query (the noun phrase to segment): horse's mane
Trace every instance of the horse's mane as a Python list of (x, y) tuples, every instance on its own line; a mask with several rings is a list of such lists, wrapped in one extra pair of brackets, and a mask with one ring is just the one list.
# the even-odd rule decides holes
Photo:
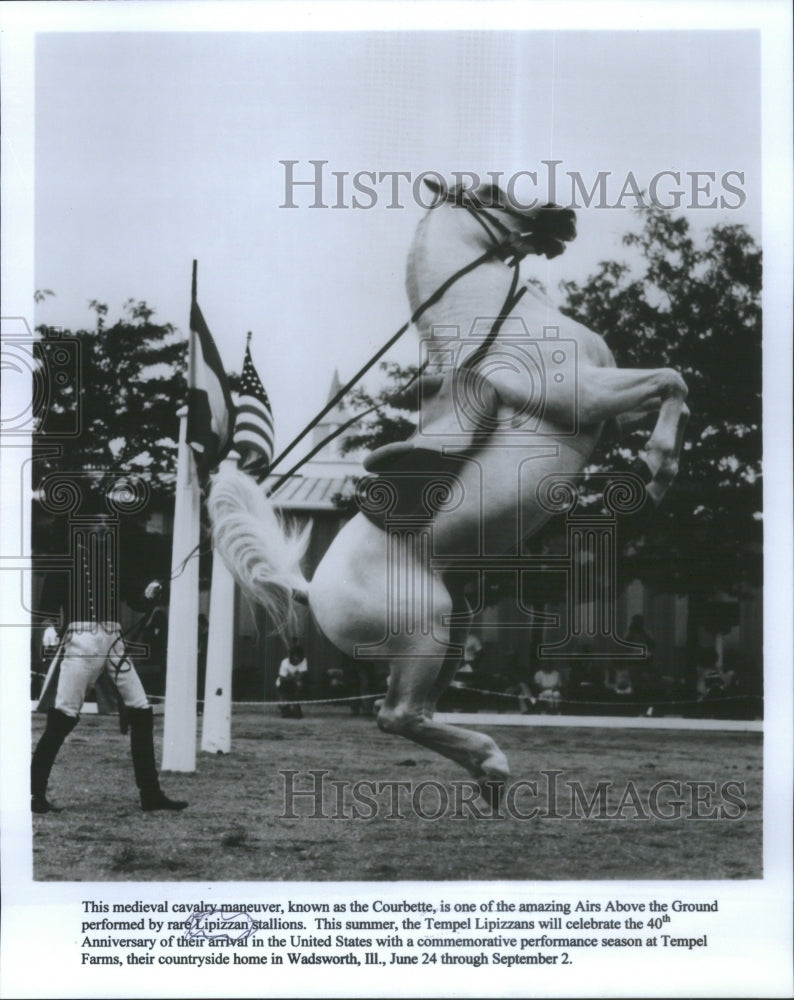
[(418, 260), (423, 243), (424, 230), (429, 225), (430, 213), (434, 209), (429, 209), (416, 228), (409, 250), (406, 265), (406, 273), (405, 284), (410, 308), (412, 313), (420, 306), (420, 293), (418, 275), (419, 271)]

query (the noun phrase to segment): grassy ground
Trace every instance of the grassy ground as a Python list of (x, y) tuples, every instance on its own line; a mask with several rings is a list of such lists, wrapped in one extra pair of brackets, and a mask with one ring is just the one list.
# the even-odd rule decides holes
[[(696, 807), (684, 786), (685, 816), (677, 820), (637, 819), (637, 809), (628, 803), (621, 818), (455, 819), (451, 809), (435, 822), (424, 819), (404, 801), (403, 819), (390, 818), (390, 795), (378, 794), (379, 813), (370, 819), (350, 819), (355, 804), (347, 791), (340, 810), (347, 818), (335, 819), (335, 791), (329, 784), (323, 810), (328, 818), (311, 818), (312, 801), (296, 801), (297, 819), (284, 818), (284, 768), (301, 772), (295, 787), (308, 787), (308, 770), (327, 769), (326, 780), (439, 781), (452, 798), (451, 784), (467, 776), (452, 763), (401, 739), (380, 734), (371, 718), (350, 716), (343, 708), (309, 708), (304, 720), (282, 720), (269, 709), (235, 709), (231, 755), (198, 755), (195, 774), (163, 774), (163, 788), (173, 797), (187, 797), (191, 807), (179, 814), (140, 812), (126, 738), (119, 735), (116, 717), (85, 715), (62, 749), (50, 780), (50, 796), (64, 811), (33, 818), (34, 877), (44, 881), (190, 881), (742, 879), (762, 876), (762, 751), (760, 734), (664, 731), (485, 727), (509, 756), (514, 778), (539, 781), (535, 798), (525, 790), (514, 802), (524, 814), (534, 805), (548, 811), (542, 770), (560, 770), (558, 812), (566, 818), (573, 802), (566, 782), (579, 781), (590, 798), (599, 781), (612, 781), (608, 810), (613, 813), (629, 781), (639, 794), (639, 808), (649, 813), (647, 793), (657, 781), (716, 782), (717, 793)], [(686, 818), (696, 809), (705, 814), (727, 801), (718, 792), (724, 781), (744, 782), (745, 813), (738, 819)], [(422, 797), (417, 811), (430, 816), (439, 802), (439, 793), (430, 788)], [(34, 742), (43, 728), (43, 716), (33, 715)], [(155, 732), (159, 760), (163, 717), (158, 717)]]

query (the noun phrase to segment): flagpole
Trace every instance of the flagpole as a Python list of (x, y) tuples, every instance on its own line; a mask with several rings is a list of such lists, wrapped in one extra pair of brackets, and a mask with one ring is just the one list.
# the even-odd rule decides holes
[[(192, 772), (196, 766), (196, 729), (199, 587), (199, 556), (194, 551), (200, 542), (200, 489), (192, 451), (187, 441), (188, 408), (184, 406), (177, 413), (180, 420), (172, 550), (172, 574), (170, 598), (162, 769), (166, 770)], [(195, 337), (191, 328), (188, 352), (188, 384), (193, 385), (195, 366)], [(191, 307), (196, 300), (197, 261), (193, 260)]]
[[(214, 553), (213, 562), (209, 614), (209, 622), (202, 730), (201, 751), (213, 753), (229, 753), (231, 748), (231, 696), (234, 643), (234, 626), (235, 586), (234, 580), (221, 558)], [(221, 463), (221, 469), (235, 467), (235, 460), (228, 458)]]
[(170, 596), (162, 766), (164, 770), (193, 772), (196, 765), (196, 705), (197, 689), (199, 560), (198, 553), (187, 559), (180, 572), (180, 565), (199, 542), (200, 526), (200, 495), (193, 457), (187, 442), (187, 406), (179, 410), (180, 428), (172, 555), (172, 576)]

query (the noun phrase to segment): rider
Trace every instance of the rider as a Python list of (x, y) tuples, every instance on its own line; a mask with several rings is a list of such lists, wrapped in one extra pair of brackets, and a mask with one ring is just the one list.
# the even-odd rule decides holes
[[(45, 813), (59, 810), (46, 798), (47, 784), (55, 759), (66, 738), (76, 725), (88, 690), (98, 682), (111, 685), (119, 701), (123, 733), (129, 723), (132, 761), (142, 809), (146, 811), (164, 810), (179, 811), (188, 806), (187, 802), (169, 799), (160, 788), (156, 766), (153, 739), (153, 712), (141, 682), (127, 654), (119, 624), (111, 621), (74, 621), (67, 629), (47, 677), (37, 711), (47, 712), (46, 726), (33, 754), (31, 765), (31, 808), (34, 813)], [(155, 581), (146, 588), (145, 597), (150, 607), (147, 620), (159, 605), (163, 585)]]

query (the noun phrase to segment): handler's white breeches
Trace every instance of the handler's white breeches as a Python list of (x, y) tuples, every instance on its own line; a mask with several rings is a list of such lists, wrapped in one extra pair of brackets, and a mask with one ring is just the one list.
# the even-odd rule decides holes
[(78, 717), (88, 691), (96, 682), (106, 665), (126, 707), (131, 708), (148, 708), (149, 703), (140, 679), (126, 654), (119, 624), (114, 622), (93, 623), (87, 622), (71, 623), (62, 641), (62, 656), (55, 703), (55, 708), (70, 717)]

